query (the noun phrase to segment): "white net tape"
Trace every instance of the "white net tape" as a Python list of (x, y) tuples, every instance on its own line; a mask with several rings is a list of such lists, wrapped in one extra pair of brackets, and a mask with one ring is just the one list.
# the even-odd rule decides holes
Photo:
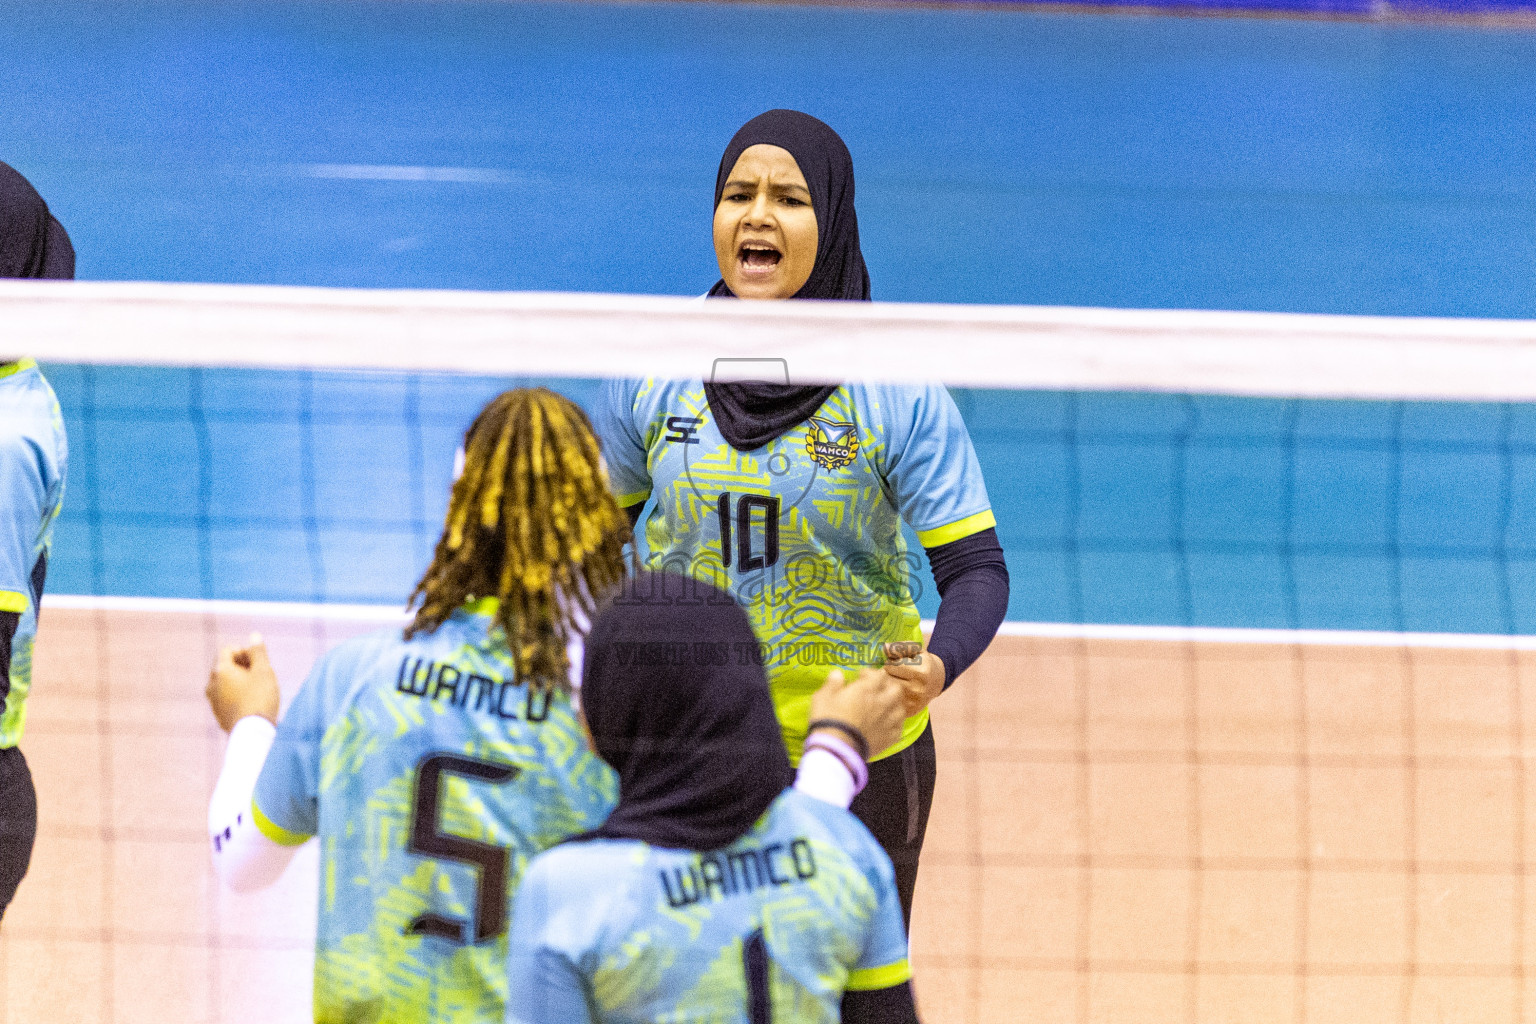
[(1536, 399), (1536, 322), (1247, 313), (873, 303), (739, 303), (665, 297), (587, 294), (391, 291), (183, 284), (0, 282), (1, 347), (56, 362), (248, 367), (373, 368), (578, 376), (709, 376), (717, 359), (783, 358), (793, 380), (941, 380), (952, 385), (1008, 388), (1151, 391), (1269, 396), (1499, 401)]

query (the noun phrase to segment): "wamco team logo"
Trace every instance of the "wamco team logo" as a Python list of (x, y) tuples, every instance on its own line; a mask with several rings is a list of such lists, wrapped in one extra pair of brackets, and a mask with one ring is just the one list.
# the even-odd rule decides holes
[(806, 434), (806, 449), (813, 461), (827, 470), (837, 470), (850, 464), (859, 451), (859, 441), (855, 424), (846, 422), (835, 422), (811, 416)]

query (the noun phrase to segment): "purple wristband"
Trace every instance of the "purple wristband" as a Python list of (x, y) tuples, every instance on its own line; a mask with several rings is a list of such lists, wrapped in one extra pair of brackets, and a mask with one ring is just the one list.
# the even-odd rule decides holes
[(821, 749), (837, 758), (849, 772), (854, 782), (855, 792), (861, 792), (868, 783), (868, 772), (867, 765), (850, 743), (838, 736), (827, 731), (818, 731), (808, 737), (804, 746), (804, 750)]

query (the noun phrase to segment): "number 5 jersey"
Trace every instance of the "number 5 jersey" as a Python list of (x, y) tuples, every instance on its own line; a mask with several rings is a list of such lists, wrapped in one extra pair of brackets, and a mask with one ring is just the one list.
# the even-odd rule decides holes
[[(655, 496), (643, 533), (649, 565), (701, 579), (735, 595), (749, 615), (760, 646), (756, 652), (720, 651), (714, 657), (761, 657), (791, 758), (798, 762), (808, 720), (810, 698), (832, 668), (855, 669), (884, 663), (882, 643), (920, 640), (918, 559), (902, 539), (903, 518), (925, 548), (935, 548), (996, 526), (979, 464), (960, 413), (943, 385), (843, 384), (807, 420), (760, 448), (741, 453), (724, 440), (708, 405), (702, 380), (609, 381), (594, 419), (618, 503), (630, 509)], [(926, 709), (907, 719), (900, 742), (879, 756), (894, 754), (918, 739), (929, 719)]]
[(253, 816), (267, 838), (291, 846), (318, 835), (321, 846), (319, 915), (314, 988), (316, 1022), (500, 1022), (505, 1006), (508, 910), (522, 872), (534, 854), (604, 822), (617, 797), (616, 777), (587, 747), (568, 697), (513, 684), (512, 658), (492, 620), (494, 602), (484, 601), (455, 612), (436, 632), (406, 641), (396, 628), (348, 641), (322, 657), (283, 717), (255, 788)]

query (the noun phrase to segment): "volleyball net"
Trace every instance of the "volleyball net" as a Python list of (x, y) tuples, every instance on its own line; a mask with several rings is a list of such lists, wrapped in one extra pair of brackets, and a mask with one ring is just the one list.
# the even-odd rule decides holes
[[(436, 540), (461, 433), (484, 402), (509, 386), (543, 383), (590, 407), (607, 376), (711, 377), (741, 360), (781, 360), (789, 380), (943, 381), (950, 386), (977, 447), (1013, 579), (1008, 623), (987, 656), (934, 705), (940, 781), (922, 867), (913, 939), (919, 997), (928, 1022), (1048, 1020), (1525, 1020), (1532, 957), (1527, 726), (1536, 703), (1536, 324), (1161, 311), (698, 301), (624, 296), (385, 292), (210, 286), (0, 283), (0, 349), (37, 358), (60, 398), (70, 442), (68, 487), (49, 573), (26, 739), (43, 810), (34, 867), (0, 933), (6, 1019), (118, 1020), (160, 1006), (165, 1020), (307, 1019), (315, 862), (301, 859), (275, 890), (240, 898), (221, 892), (209, 872), (202, 821), (223, 745), (200, 694), (217, 645), (263, 631), (289, 697), (315, 657), (339, 638), (395, 621)], [(912, 580), (926, 617), (937, 604), (923, 569)]]

